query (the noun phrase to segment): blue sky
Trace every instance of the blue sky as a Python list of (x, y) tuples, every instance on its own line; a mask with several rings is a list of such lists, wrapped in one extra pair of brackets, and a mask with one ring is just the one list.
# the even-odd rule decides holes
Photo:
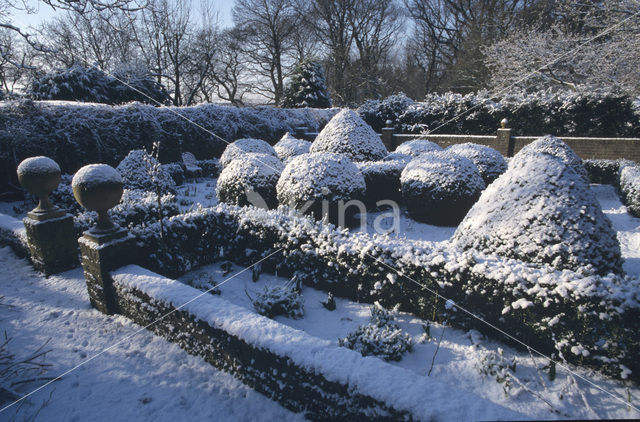
[[(35, 13), (29, 14), (23, 11), (14, 11), (12, 19), (13, 24), (22, 28), (26, 28), (30, 26), (37, 26), (44, 21), (53, 17), (59, 12), (54, 11), (51, 7), (36, 0), (26, 1), (31, 6), (33, 6), (36, 11)], [(201, 0), (205, 2), (211, 2), (220, 13), (221, 26), (228, 26), (232, 25), (231, 10), (234, 4), (234, 0)], [(193, 7), (196, 7), (200, 4), (200, 0), (192, 0)]]

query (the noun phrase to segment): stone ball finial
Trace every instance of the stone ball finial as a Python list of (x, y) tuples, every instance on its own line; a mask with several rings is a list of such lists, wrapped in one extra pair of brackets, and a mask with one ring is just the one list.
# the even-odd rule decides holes
[(385, 123), (387, 128), (391, 128), (393, 123), (393, 121), (391, 120), (386, 120)]
[(89, 231), (96, 234), (113, 232), (117, 230), (118, 226), (109, 220), (108, 211), (119, 203), (123, 193), (123, 181), (119, 172), (109, 165), (103, 164), (93, 164), (82, 167), (74, 176), (72, 182), (73, 193), (78, 203), (88, 210), (97, 212), (98, 216), (98, 220), (96, 226)]
[(506, 129), (508, 126), (509, 122), (507, 118), (503, 118), (500, 123), (501, 124), (501, 128)]
[(58, 164), (53, 160), (45, 156), (29, 157), (22, 161), (17, 168), (18, 179), (21, 185), (29, 192), (37, 196), (39, 200), (39, 205), (29, 214), (39, 215), (43, 215), (59, 211), (49, 200), (48, 195), (59, 186), (61, 178), (61, 170)]

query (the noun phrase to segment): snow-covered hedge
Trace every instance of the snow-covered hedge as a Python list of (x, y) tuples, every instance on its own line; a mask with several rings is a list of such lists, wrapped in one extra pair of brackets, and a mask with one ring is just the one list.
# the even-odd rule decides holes
[(270, 107), (236, 107), (207, 104), (190, 107), (156, 107), (135, 103), (119, 106), (85, 103), (13, 101), (0, 103), (0, 186), (10, 181), (17, 183), (15, 168), (26, 157), (42, 155), (50, 157), (60, 165), (63, 173), (73, 173), (86, 164), (101, 162), (115, 167), (131, 150), (144, 148), (151, 152), (153, 142), (160, 141), (160, 155), (160, 163), (181, 162), (181, 152), (192, 152), (199, 160), (219, 157), (227, 145), (221, 138), (229, 142), (240, 138), (255, 137), (274, 143), (286, 132), (300, 126), (307, 126), (312, 130), (320, 130), (338, 109), (285, 109)]
[(402, 200), (400, 178), (402, 171), (407, 165), (407, 161), (394, 160), (389, 161), (384, 161), (362, 162), (356, 164), (364, 178), (366, 186), (365, 202), (368, 207), (375, 207), (378, 201), (387, 200), (391, 200), (398, 203)]
[(277, 208), (276, 186), (284, 167), (278, 158), (268, 154), (246, 153), (230, 161), (221, 172), (216, 185), (216, 193), (219, 200), (224, 203), (243, 206), (250, 205), (266, 208)]
[(278, 157), (273, 147), (266, 142), (260, 139), (250, 138), (241, 138), (227, 145), (223, 153), (220, 158), (220, 163), (223, 168), (227, 166), (231, 161), (244, 155), (251, 153), (270, 155), (274, 157)]
[(426, 139), (415, 139), (410, 141), (405, 142), (398, 146), (394, 152), (396, 153), (409, 155), (413, 157), (416, 157), (422, 154), (427, 153), (438, 151), (442, 151), (442, 147), (437, 144)]
[(407, 164), (414, 158), (411, 155), (397, 152), (398, 151), (395, 151), (388, 154), (388, 155), (384, 157), (383, 161), (401, 161)]
[(597, 184), (606, 184), (618, 187), (618, 181), (620, 166), (620, 160), (605, 160), (600, 159), (596, 160), (582, 160), (590, 182)]
[(477, 200), (485, 186), (482, 178), (476, 166), (468, 159), (446, 151), (437, 151), (428, 154), (424, 154), (413, 160), (405, 167), (401, 174), (400, 180), (403, 198), (409, 213), (415, 220), (434, 225), (454, 226), (458, 224)]
[(640, 132), (640, 116), (634, 108), (633, 99), (625, 96), (593, 92), (587, 93), (540, 91), (532, 93), (524, 93), (512, 92), (501, 98), (490, 97), (484, 92), (464, 96), (452, 93), (436, 94), (429, 94), (423, 102), (415, 102), (404, 96), (392, 96), (382, 100), (371, 100), (362, 105), (358, 110), (358, 114), (377, 131), (384, 127), (386, 120), (391, 120), (396, 130), (405, 133), (420, 133), (426, 130), (435, 130), (439, 133), (470, 134), (475, 135), (493, 135), (504, 117), (509, 120), (509, 126), (516, 135), (534, 136), (546, 133), (553, 133), (564, 136), (623, 137), (637, 137)]
[(305, 153), (309, 153), (311, 145), (311, 142), (293, 137), (288, 132), (273, 146), (279, 158), (285, 163), (289, 160), (294, 157)]
[(622, 273), (622, 261), (619, 243), (610, 220), (604, 215), (598, 202), (585, 180), (574, 172), (572, 167), (561, 159), (551, 155), (529, 151), (517, 154), (511, 162), (507, 171), (488, 187), (458, 227), (452, 239), (455, 244), (464, 249), (472, 249), (489, 254), (519, 259), (526, 262), (548, 264), (558, 269), (568, 269), (578, 272), (606, 274), (611, 272)]
[[(377, 300), (388, 309), (399, 303), (401, 309), (429, 319), (447, 318), (449, 322), (467, 328), (474, 328), (501, 339), (500, 335), (476, 319), (457, 309), (457, 304), (548, 355), (559, 349), (570, 362), (593, 367), (612, 376), (640, 379), (640, 340), (637, 335), (640, 325), (640, 281), (613, 274), (602, 276), (555, 269), (545, 264), (528, 264), (517, 260), (481, 255), (446, 244), (413, 243), (382, 236), (337, 229), (283, 209), (267, 211), (248, 207), (241, 208), (221, 205), (173, 217), (164, 221), (165, 235), (160, 237), (160, 224), (134, 227), (132, 232), (147, 253), (141, 254), (144, 267), (172, 277), (217, 260), (232, 260), (241, 265), (249, 265), (263, 257), (284, 248), (261, 263), (263, 271), (289, 276), (295, 273), (306, 283), (340, 296), (371, 303)], [(427, 289), (437, 292), (451, 301), (437, 298)], [(394, 267), (408, 278), (397, 275)]]
[(503, 156), (496, 150), (487, 146), (471, 143), (466, 143), (462, 144), (456, 144), (447, 148), (447, 150), (470, 160), (476, 165), (486, 185), (491, 183), (500, 175), (505, 172), (507, 168), (507, 164)]
[(582, 159), (565, 143), (560, 139), (550, 135), (546, 135), (523, 147), (518, 154), (523, 160), (526, 154), (534, 153), (533, 156), (535, 156), (537, 152), (559, 158), (562, 161), (568, 166), (585, 181), (589, 181), (589, 177), (584, 167)]
[(350, 159), (354, 161), (374, 161), (383, 159), (388, 153), (379, 135), (357, 115), (354, 111), (347, 109), (343, 109), (331, 119), (324, 128), (317, 136), (311, 146), (310, 153), (333, 153), (346, 155)]
[(143, 150), (133, 150), (119, 163), (116, 169), (122, 177), (125, 189), (135, 189), (155, 192), (157, 188), (162, 193), (170, 192), (175, 193), (176, 184), (174, 180), (166, 167), (162, 167), (156, 159)]
[(351, 200), (360, 200), (364, 199), (366, 187), (365, 181), (355, 164), (344, 155), (327, 153), (310, 153), (297, 156), (288, 162), (277, 184), (277, 196), (279, 203), (304, 212), (318, 219), (326, 218), (334, 224), (338, 224), (342, 216), (344, 224), (349, 225), (358, 208), (351, 206), (345, 209), (345, 213), (341, 212), (340, 202), (346, 203)]
[(218, 177), (222, 169), (219, 159), (213, 158), (214, 159), (198, 160), (196, 161), (196, 165), (202, 169), (203, 176), (207, 177), (216, 178)]
[(636, 164), (630, 164), (622, 167), (620, 171), (619, 183), (622, 200), (628, 209), (629, 213), (637, 217), (640, 217), (640, 165)]

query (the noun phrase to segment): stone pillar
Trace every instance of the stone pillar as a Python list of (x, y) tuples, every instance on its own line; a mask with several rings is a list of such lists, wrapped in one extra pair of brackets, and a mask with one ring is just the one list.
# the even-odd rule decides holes
[(497, 129), (497, 137), (498, 145), (503, 145), (506, 152), (506, 157), (511, 157), (514, 155), (514, 151), (515, 143), (511, 136), (511, 129), (507, 127), (508, 125), (508, 121), (506, 118), (501, 121), (501, 128)]
[(43, 272), (46, 276), (74, 268), (78, 263), (78, 249), (75, 240), (75, 232), (72, 216), (51, 203), (48, 196), (58, 186), (61, 179), (61, 173), (60, 168), (56, 162), (47, 157), (40, 156), (28, 158), (21, 162), (17, 169), (18, 178), (22, 186), (27, 190), (38, 197), (40, 204), (26, 216), (23, 220), (26, 229), (27, 241), (32, 263), (37, 270)]
[(301, 126), (299, 127), (295, 127), (293, 136), (298, 139), (306, 139), (306, 134), (309, 130), (309, 128), (307, 127)]
[(73, 178), (72, 185), (75, 198), (85, 209), (98, 212), (98, 220), (96, 226), (84, 232), (82, 237), (78, 241), (80, 249), (84, 273), (91, 304), (100, 311), (107, 314), (112, 314), (118, 312), (117, 303), (110, 273), (123, 266), (134, 263), (136, 259), (136, 247), (134, 238), (128, 234), (126, 230), (111, 222), (107, 211), (118, 204), (123, 192), (123, 185), (121, 175), (110, 166), (102, 164), (87, 165), (80, 169)]
[(394, 130), (392, 126), (392, 121), (387, 119), (386, 123), (386, 127), (382, 128), (381, 132), (381, 138), (383, 143), (389, 152), (395, 151), (396, 146), (393, 138)]

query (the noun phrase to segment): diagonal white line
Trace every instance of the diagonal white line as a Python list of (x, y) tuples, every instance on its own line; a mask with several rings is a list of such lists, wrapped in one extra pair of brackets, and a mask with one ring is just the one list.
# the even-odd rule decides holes
[(559, 367), (576, 376), (592, 386), (627, 406), (633, 408), (636, 412), (640, 413), (640, 409), (636, 407), (622, 398), (604, 389), (588, 379), (573, 371), (561, 362), (555, 360), (530, 346), (491, 323), (487, 321), (442, 295), (405, 274), (401, 271), (367, 252), (364, 253), (372, 258), (377, 262), (392, 270), (400, 276), (405, 278), (423, 289), (444, 300), (453, 303), (455, 307), (461, 310), (473, 318), (481, 322), (524, 347), (531, 350), (540, 356), (545, 358), (554, 363)]
[(1, 413), (39, 391), (45, 388), (51, 384), (81, 367), (122, 343), (126, 340), (130, 339), (141, 332), (146, 330), (153, 325), (179, 310), (215, 289), (264, 261), (274, 255), (283, 250), (283, 248), (280, 248), (231, 276), (214, 286), (173, 309), (169, 312), (159, 317), (145, 326), (122, 338), (115, 343), (83, 361), (39, 387), (2, 408), (0, 412)]

